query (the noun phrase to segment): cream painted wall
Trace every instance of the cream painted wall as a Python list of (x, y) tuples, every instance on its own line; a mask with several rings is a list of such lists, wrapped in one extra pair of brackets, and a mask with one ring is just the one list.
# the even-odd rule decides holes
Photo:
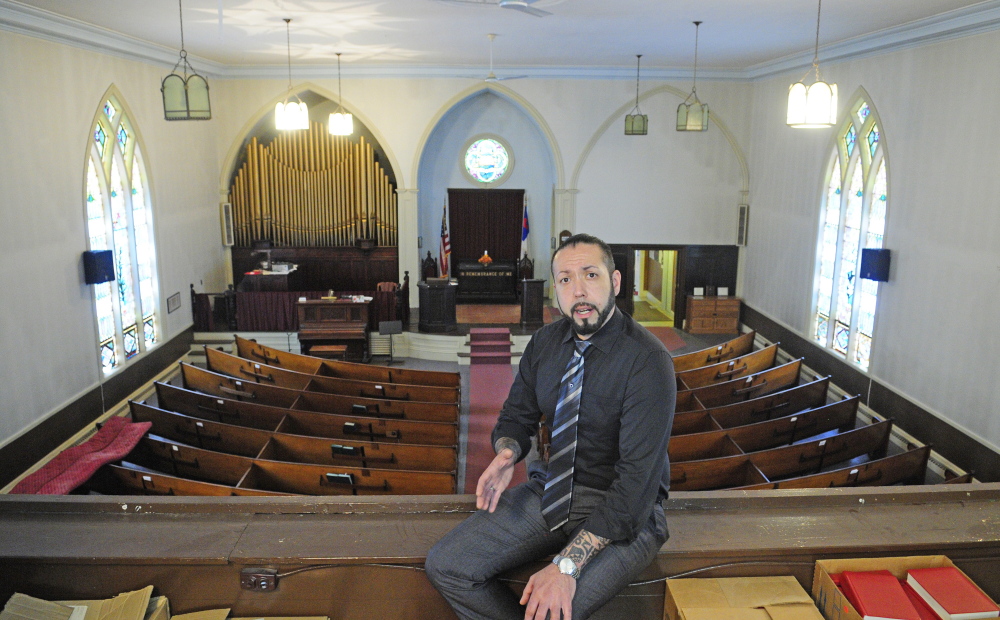
[[(990, 33), (855, 61), (822, 66), (824, 78), (838, 82), (843, 111), (859, 86), (867, 90), (883, 122), (882, 135), (887, 153), (889, 196), (885, 246), (893, 251), (891, 280), (880, 288), (871, 375), (996, 448), (1000, 443), (1000, 337), (995, 318), (1000, 302), (1000, 151), (1000, 122), (995, 111), (1000, 107), (1000, 33)], [(782, 77), (756, 83), (751, 104), (754, 113), (750, 154), (752, 164), (750, 241), (745, 251), (744, 296), (749, 304), (805, 336), (808, 330), (819, 216), (818, 208), (833, 130), (794, 130), (784, 126), (784, 103), (790, 78)]]
[[(168, 123), (163, 120), (159, 86), (165, 71), (140, 63), (102, 55), (0, 31), (0, 81), (6, 85), (0, 101), (0, 127), (4, 148), (0, 150), (0, 246), (5, 250), (6, 268), (0, 271), (0, 352), (0, 442), (11, 438), (98, 383), (97, 335), (91, 291), (83, 282), (81, 255), (87, 244), (84, 222), (85, 159), (91, 138), (91, 124), (105, 92), (113, 83), (119, 90), (139, 132), (151, 183), (151, 199), (157, 243), (162, 339), (168, 340), (192, 324), (188, 290), (189, 282), (215, 289), (223, 283), (215, 179), (218, 166), (214, 123)], [(165, 296), (180, 291), (183, 307), (169, 316), (165, 311)]]

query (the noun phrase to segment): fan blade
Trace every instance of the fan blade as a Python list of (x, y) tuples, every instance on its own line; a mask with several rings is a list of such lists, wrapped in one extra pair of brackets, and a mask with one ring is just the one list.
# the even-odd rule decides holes
[(538, 17), (542, 17), (552, 15), (552, 13), (539, 9), (530, 6), (530, 3), (525, 0), (500, 0), (499, 5), (501, 8), (512, 9)]

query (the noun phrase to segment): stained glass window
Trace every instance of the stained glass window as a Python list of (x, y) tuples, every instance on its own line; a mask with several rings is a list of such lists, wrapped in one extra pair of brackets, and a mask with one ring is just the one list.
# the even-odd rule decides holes
[(107, 137), (101, 125), (99, 124), (95, 126), (94, 134), (94, 138), (96, 143), (98, 147), (98, 156), (102, 158), (104, 155)]
[[(857, 111), (844, 119), (830, 167), (831, 175), (821, 213), (821, 225), (818, 242), (818, 264), (815, 287), (815, 309), (813, 319), (813, 337), (820, 344), (831, 349), (864, 370), (869, 369), (874, 341), (879, 282), (861, 279), (858, 274), (862, 248), (881, 248), (886, 227), (887, 177), (883, 143), (873, 110), (868, 102), (862, 102), (851, 109)], [(855, 148), (858, 135), (865, 137), (869, 152), (858, 152)]]
[(118, 139), (119, 145), (123, 151), (126, 149), (128, 141), (128, 133), (123, 124), (120, 124), (118, 130)]
[(500, 141), (490, 138), (486, 138), (474, 141), (466, 150), (464, 161), (467, 173), (480, 183), (496, 183), (507, 173), (510, 161), (510, 156), (507, 149)]
[(857, 117), (860, 123), (864, 123), (870, 113), (870, 109), (866, 103), (862, 103), (857, 111)]
[(867, 139), (870, 153), (874, 156), (876, 150), (878, 145), (879, 137), (879, 131), (877, 125), (873, 125), (871, 129), (868, 134)]
[(116, 280), (94, 286), (95, 305), (98, 327), (98, 350), (104, 371), (108, 373), (158, 342), (156, 323), (157, 293), (151, 212), (149, 207), (145, 171), (138, 148), (132, 142), (134, 129), (124, 112), (124, 107), (112, 98), (105, 101), (97, 115), (117, 124), (118, 129), (114, 140), (109, 141), (102, 119), (95, 123), (94, 142), (88, 164), (85, 202), (87, 227), (90, 250), (112, 250)]

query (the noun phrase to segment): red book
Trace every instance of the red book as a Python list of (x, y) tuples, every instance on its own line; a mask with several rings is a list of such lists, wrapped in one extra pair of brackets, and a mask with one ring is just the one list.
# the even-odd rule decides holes
[(917, 610), (922, 620), (941, 620), (941, 618), (913, 589), (906, 581), (901, 579), (900, 582), (903, 588), (911, 602)]
[(842, 577), (845, 593), (864, 620), (921, 620), (921, 617), (910, 601), (897, 578), (887, 570), (858, 572), (844, 570)]
[(975, 620), (1000, 616), (1000, 608), (960, 571), (956, 567), (946, 566), (933, 568), (913, 569), (908, 571), (907, 582), (943, 620)]

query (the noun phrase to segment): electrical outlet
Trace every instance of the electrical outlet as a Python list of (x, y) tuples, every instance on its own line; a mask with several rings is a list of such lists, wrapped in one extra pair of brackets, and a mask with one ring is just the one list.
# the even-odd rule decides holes
[(241, 570), (241, 589), (262, 592), (269, 592), (277, 589), (277, 571), (273, 569), (259, 568), (245, 568)]

